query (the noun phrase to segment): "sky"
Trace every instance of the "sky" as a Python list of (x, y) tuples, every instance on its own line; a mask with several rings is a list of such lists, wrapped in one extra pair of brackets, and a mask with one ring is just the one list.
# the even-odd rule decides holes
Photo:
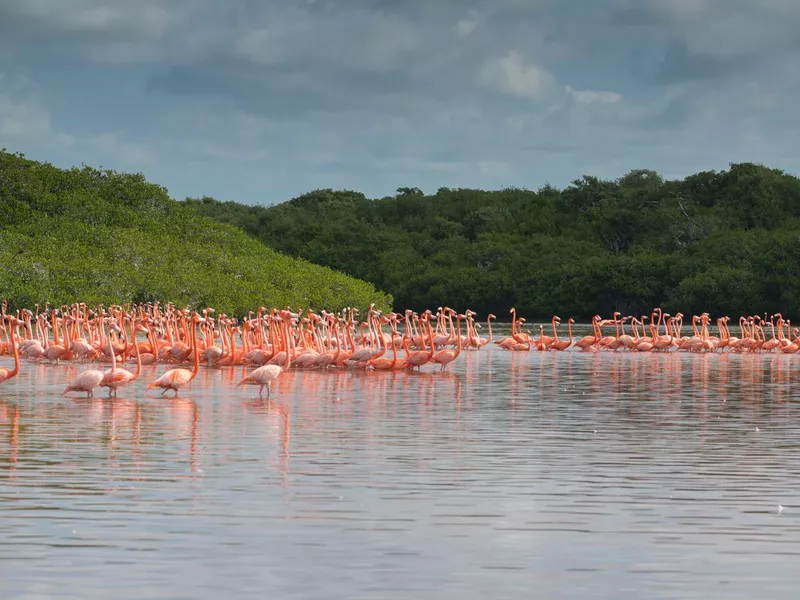
[(800, 155), (800, 35), (800, 2), (793, 0), (214, 0), (0, 0), (0, 146), (63, 167), (83, 164), (126, 172), (142, 172), (177, 198), (209, 196), (253, 204), (273, 204), (317, 188), (354, 189), (374, 198), (393, 194), (398, 187), (418, 187), (431, 194), (440, 187), (497, 189), (513, 186), (535, 189), (547, 183), (561, 188), (585, 174), (614, 179), (635, 168), (652, 168), (669, 179), (750, 160), (797, 174)]

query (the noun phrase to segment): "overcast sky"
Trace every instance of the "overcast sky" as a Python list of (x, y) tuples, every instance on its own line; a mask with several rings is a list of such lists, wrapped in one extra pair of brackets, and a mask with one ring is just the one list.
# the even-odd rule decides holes
[(177, 198), (206, 195), (250, 203), (275, 203), (319, 187), (357, 189), (372, 197), (391, 194), (402, 185), (434, 192), (439, 187), (563, 186), (585, 173), (613, 179), (634, 168), (653, 168), (669, 178), (743, 161), (760, 162), (796, 173), (800, 151), (797, 116), (800, 95), (800, 2), (793, 0), (0, 0), (0, 146), (66, 167), (82, 163), (125, 171), (141, 171)]

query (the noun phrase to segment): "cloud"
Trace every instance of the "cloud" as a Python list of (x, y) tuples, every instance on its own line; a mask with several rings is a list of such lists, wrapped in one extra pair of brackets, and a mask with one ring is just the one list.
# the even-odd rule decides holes
[(662, 81), (671, 82), (735, 77), (757, 72), (766, 65), (769, 71), (784, 68), (796, 59), (800, 48), (800, 39), (796, 34), (800, 21), (800, 4), (791, 0), (683, 0), (672, 2), (660, 2), (656, 0), (617, 0), (611, 13), (610, 25), (623, 28), (624, 35), (646, 35), (653, 43), (663, 45), (663, 51), (653, 74)]
[(479, 77), (481, 82), (486, 86), (503, 93), (533, 100), (542, 100), (552, 95), (558, 88), (558, 82), (552, 74), (535, 64), (526, 64), (517, 52), (512, 51), (503, 57), (498, 59), (487, 61), (481, 69)]
[(479, 23), (479, 12), (472, 10), (468, 15), (461, 18), (456, 22), (455, 29), (457, 33), (460, 37), (468, 36), (475, 30)]
[(393, 70), (403, 66), (407, 54), (420, 48), (422, 40), (418, 28), (407, 21), (390, 15), (368, 13), (361, 11), (338, 11), (330, 15), (323, 21), (317, 15), (301, 9), (291, 7), (287, 9), (268, 11), (258, 20), (247, 24), (241, 36), (231, 40), (232, 56), (247, 63), (260, 66), (291, 65), (305, 67), (335, 67), (339, 70), (360, 71), (378, 71)]
[(576, 90), (570, 86), (561, 84), (554, 75), (536, 64), (525, 62), (518, 52), (513, 51), (500, 58), (485, 62), (479, 73), (479, 81), (485, 86), (497, 92), (535, 101), (549, 101), (561, 104), (569, 100), (582, 105), (589, 105), (599, 103), (616, 103), (624, 99), (620, 93), (610, 91)]
[(111, 4), (89, 0), (8, 0), (4, 4), (4, 10), (10, 18), (15, 18), (19, 21), (28, 23), (46, 31), (73, 32), (79, 34), (98, 34), (103, 37), (109, 37), (130, 32), (146, 35), (148, 37), (159, 37), (166, 32), (171, 16), (167, 10), (155, 2), (140, 2), (135, 5), (119, 2)]
[[(632, 168), (651, 167), (673, 176), (745, 159), (791, 166), (798, 147), (793, 108), (800, 99), (800, 4), (789, 0), (597, 0), (498, 0), (494, 1), (334, 0), (139, 0), (6, 0), (0, 3), (0, 70), (13, 71), (30, 84), (0, 88), (0, 141), (65, 160), (144, 170), (179, 196), (208, 194), (249, 201), (280, 200), (313, 187), (346, 186), (379, 196), (407, 184), (433, 191), (439, 187), (564, 184), (588, 171), (613, 178)], [(67, 151), (51, 150), (56, 137)]]
[(66, 164), (70, 166), (78, 162), (86, 162), (98, 167), (103, 166), (138, 171), (154, 163), (156, 158), (153, 151), (142, 144), (131, 140), (126, 132), (99, 131), (93, 132), (70, 132), (58, 126), (44, 100), (44, 94), (35, 83), (24, 77), (0, 73), (0, 148), (6, 148), (11, 151), (22, 151), (34, 158)]
[(14, 78), (0, 73), (0, 147), (4, 145), (11, 147), (15, 144), (47, 139), (52, 133), (49, 111), (42, 104), (28, 81), (22, 78)]
[(581, 104), (604, 103), (615, 103), (622, 100), (622, 95), (616, 92), (584, 90), (580, 91), (572, 89), (570, 86), (566, 86), (565, 88), (575, 101)]
[(97, 155), (110, 156), (127, 165), (129, 169), (138, 170), (155, 162), (155, 158), (153, 150), (140, 143), (127, 139), (125, 133), (113, 132), (101, 132), (87, 137), (81, 141), (87, 152)]
[(0, 4), (0, 36), (31, 48), (37, 53), (45, 53), (57, 59), (72, 55), (82, 56), (94, 62), (109, 64), (129, 64), (158, 61), (169, 46), (168, 36), (175, 33), (179, 26), (191, 13), (186, 0), (138, 0), (132, 3), (112, 0), (6, 0)]

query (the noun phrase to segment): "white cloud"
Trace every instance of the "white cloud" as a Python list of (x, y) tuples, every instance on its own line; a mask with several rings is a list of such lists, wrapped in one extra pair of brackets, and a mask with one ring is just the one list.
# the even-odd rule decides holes
[(126, 139), (125, 134), (118, 132), (103, 132), (93, 134), (80, 141), (88, 151), (95, 155), (108, 156), (124, 165), (130, 170), (150, 164), (154, 160), (153, 150), (140, 143)]
[(614, 91), (575, 90), (571, 86), (561, 84), (555, 76), (541, 66), (526, 63), (519, 53), (513, 51), (501, 58), (485, 62), (479, 74), (479, 80), (483, 85), (501, 93), (537, 101), (549, 100), (556, 103), (548, 108), (552, 110), (569, 98), (580, 105), (613, 104), (622, 101), (622, 95)]
[(583, 90), (584, 91), (575, 90), (570, 86), (565, 86), (566, 91), (570, 94), (575, 101), (581, 104), (606, 103), (616, 103), (622, 100), (622, 95), (616, 92)]
[(516, 52), (512, 51), (502, 58), (485, 62), (480, 72), (479, 79), (486, 86), (502, 93), (535, 100), (545, 99), (558, 89), (558, 81), (552, 74), (537, 65), (525, 63), (522, 57)]
[(51, 132), (51, 118), (48, 110), (42, 106), (28, 81), (18, 78), (13, 78), (0, 74), (0, 146), (12, 146), (16, 143), (45, 139)]
[(234, 54), (239, 56), (244, 59), (256, 64), (267, 65), (279, 63), (282, 54), (279, 34), (271, 31), (267, 28), (263, 28), (246, 32), (243, 36), (236, 40), (233, 49)]
[(17, 102), (6, 94), (0, 94), (0, 145), (19, 140), (26, 140), (41, 139), (50, 132), (50, 117), (48, 112), (44, 111), (39, 107)]
[(413, 172), (417, 171), (449, 173), (458, 173), (463, 171), (465, 167), (465, 163), (455, 162), (431, 161), (409, 158), (393, 158), (389, 159), (379, 159), (372, 162), (375, 168), (391, 171), (396, 171)]
[(469, 36), (474, 31), (478, 24), (477, 16), (474, 12), (467, 16), (458, 20), (455, 27), (457, 34), (462, 37)]
[(492, 178), (511, 177), (515, 175), (515, 171), (513, 167), (506, 162), (500, 161), (479, 161), (477, 164), (480, 175), (481, 174)]

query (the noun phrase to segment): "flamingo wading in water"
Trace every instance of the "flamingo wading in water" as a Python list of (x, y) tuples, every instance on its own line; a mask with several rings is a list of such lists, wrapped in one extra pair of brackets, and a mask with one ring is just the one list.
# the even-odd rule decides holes
[(146, 388), (145, 392), (155, 387), (159, 387), (163, 389), (162, 396), (169, 390), (173, 390), (176, 398), (180, 388), (185, 386), (193, 380), (199, 371), (199, 355), (196, 344), (196, 325), (202, 321), (201, 317), (195, 312), (191, 318), (192, 327), (190, 333), (191, 348), (194, 353), (194, 365), (192, 370), (181, 368), (170, 369)]
[(104, 376), (104, 372), (96, 369), (87, 369), (78, 374), (71, 384), (70, 383), (61, 395), (64, 396), (70, 392), (87, 392), (87, 398), (92, 398), (94, 389), (100, 384)]
[(14, 358), (14, 367), (10, 370), (4, 368), (0, 368), (0, 383), (5, 382), (17, 375), (20, 369), (20, 364), (19, 349), (16, 338), (17, 334), (16, 331), (17, 327), (20, 322), (15, 318), (9, 315), (5, 317), (8, 321), (10, 326), (9, 338)]
[(126, 369), (117, 367), (117, 363), (116, 356), (111, 343), (111, 339), (109, 336), (109, 347), (111, 351), (112, 368), (104, 371), (104, 377), (99, 386), (109, 388), (109, 397), (113, 395), (117, 395), (118, 388), (130, 384), (140, 376), (142, 363), (139, 347), (136, 341), (136, 331), (132, 320), (131, 325), (131, 330), (134, 349), (136, 353), (137, 365), (136, 373), (132, 373)]
[[(259, 396), (262, 397), (264, 387), (267, 387), (267, 396), (269, 400), (271, 389), (270, 391), (271, 382), (290, 368), (292, 351), (289, 342), (291, 336), (287, 332), (288, 326), (285, 320), (282, 333), (286, 341), (285, 344), (286, 350), (285, 361), (283, 366), (272, 364), (264, 365), (247, 374), (237, 385), (237, 387), (243, 385), (259, 385)], [(286, 319), (292, 318), (287, 316)]]

